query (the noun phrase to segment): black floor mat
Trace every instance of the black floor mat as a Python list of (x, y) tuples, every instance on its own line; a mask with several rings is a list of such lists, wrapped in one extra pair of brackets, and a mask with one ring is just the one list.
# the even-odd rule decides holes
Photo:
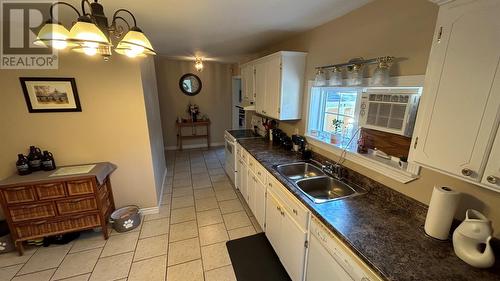
[(236, 277), (238, 281), (291, 281), (291, 280), (263, 232), (258, 234), (229, 241), (225, 244), (229, 253)]

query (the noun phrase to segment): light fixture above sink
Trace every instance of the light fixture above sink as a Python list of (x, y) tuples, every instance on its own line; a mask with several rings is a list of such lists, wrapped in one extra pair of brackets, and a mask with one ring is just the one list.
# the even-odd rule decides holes
[[(60, 50), (68, 48), (76, 52), (84, 53), (89, 56), (99, 54), (107, 61), (112, 54), (112, 50), (119, 54), (125, 55), (129, 57), (143, 57), (147, 55), (156, 55), (156, 53), (147, 37), (137, 25), (136, 18), (129, 10), (123, 9), (118, 9), (113, 15), (110, 26), (108, 20), (104, 13), (104, 7), (95, 0), (91, 4), (89, 0), (81, 0), (81, 13), (77, 8), (70, 4), (65, 2), (54, 2), (50, 8), (50, 18), (40, 30), (34, 44), (41, 46), (51, 47)], [(77, 21), (69, 31), (59, 22), (54, 17), (54, 8), (57, 6), (66, 6), (72, 8), (78, 16)], [(125, 19), (123, 14), (128, 14), (132, 19), (133, 26)], [(119, 40), (116, 46), (113, 44), (112, 39)], [(126, 27), (126, 29), (117, 22), (122, 22)], [(86, 10), (86, 6), (90, 7), (90, 13)]]

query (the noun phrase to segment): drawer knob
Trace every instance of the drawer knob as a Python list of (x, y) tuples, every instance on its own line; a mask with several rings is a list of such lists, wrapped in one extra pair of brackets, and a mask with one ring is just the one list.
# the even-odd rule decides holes
[(497, 177), (491, 175), (487, 177), (487, 181), (492, 184), (496, 184), (498, 181)]
[(462, 169), (461, 173), (463, 174), (461, 175), (467, 176), (469, 177), (473, 175), (474, 171), (470, 169), (466, 168), (465, 168), (463, 169)]

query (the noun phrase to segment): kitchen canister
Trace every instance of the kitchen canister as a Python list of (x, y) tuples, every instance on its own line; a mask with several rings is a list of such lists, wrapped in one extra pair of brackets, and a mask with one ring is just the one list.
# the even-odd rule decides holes
[(426, 234), (440, 240), (448, 240), (450, 229), (456, 212), (461, 198), (461, 193), (453, 190), (448, 187), (436, 187), (435, 185), (431, 198), (426, 218), (424, 227)]
[(491, 221), (486, 218), (483, 214), (476, 210), (468, 209), (466, 212), (466, 218), (455, 230), (453, 234), (453, 245), (455, 254), (465, 262), (472, 266), (479, 268), (488, 268), (494, 265), (495, 257), (490, 242), (492, 238), (493, 228), (492, 230)]

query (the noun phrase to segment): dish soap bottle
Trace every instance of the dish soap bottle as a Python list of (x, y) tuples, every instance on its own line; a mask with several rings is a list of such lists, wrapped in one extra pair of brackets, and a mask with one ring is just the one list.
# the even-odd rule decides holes
[(40, 149), (40, 148), (34, 146), (30, 146), (30, 152), (28, 156), (28, 163), (31, 170), (32, 171), (37, 171), (41, 170), (41, 161), (42, 155)]
[(43, 170), (46, 171), (50, 171), (56, 169), (55, 160), (54, 162), (53, 154), (48, 151), (44, 151), (43, 154), (41, 161), (41, 165)]
[(26, 175), (31, 173), (28, 162), (29, 162), (27, 158), (22, 154), (18, 154), (18, 159), (16, 163), (16, 165), (17, 171), (19, 175)]

